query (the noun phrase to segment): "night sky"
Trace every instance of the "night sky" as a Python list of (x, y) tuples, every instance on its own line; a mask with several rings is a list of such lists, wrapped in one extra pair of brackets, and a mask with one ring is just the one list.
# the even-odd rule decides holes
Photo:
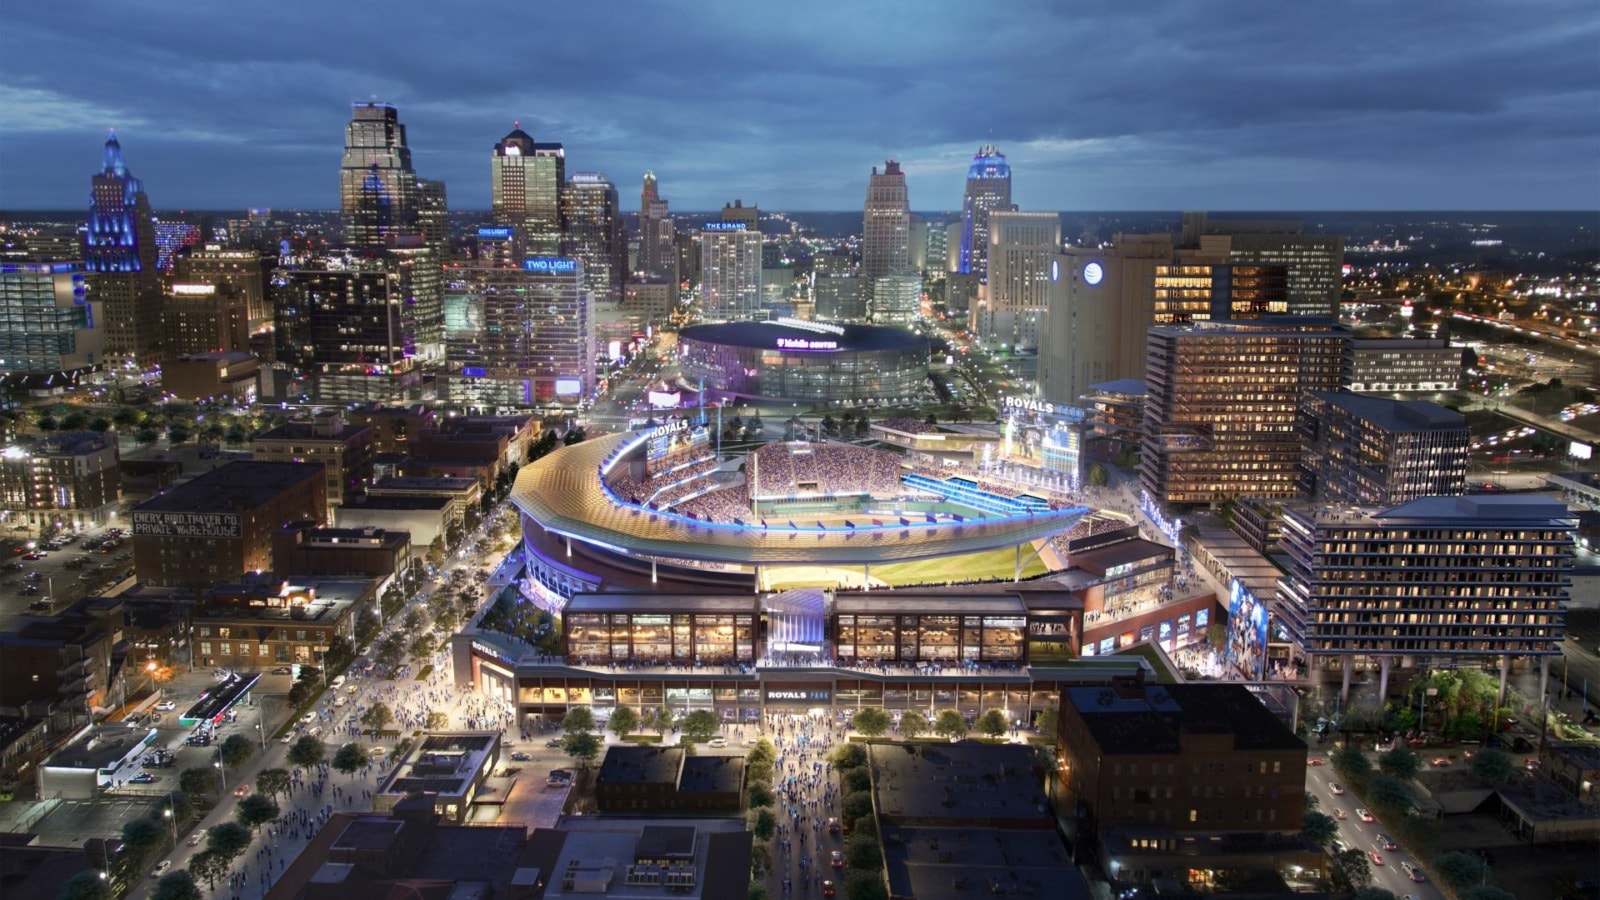
[(674, 210), (713, 209), (736, 197), (772, 210), (859, 209), (870, 167), (893, 155), (904, 165), (915, 210), (958, 208), (966, 164), (980, 143), (995, 142), (1013, 165), (1014, 200), (1026, 209), (1600, 209), (1600, 6), (1595, 0), (1262, 2), (879, 2), (872, 0), (693, 2), (354, 2), (196, 3), (171, 0), (9, 0), (0, 14), (0, 209), (72, 209), (85, 206), (107, 126), (115, 127), (156, 208), (337, 207), (337, 171), (350, 101), (376, 97), (398, 105), (421, 176), (446, 180), (452, 209), (488, 208), (490, 148), (517, 121), (538, 140), (564, 143), (569, 173), (601, 171), (618, 184), (625, 210), (637, 209), (640, 176), (652, 168)]

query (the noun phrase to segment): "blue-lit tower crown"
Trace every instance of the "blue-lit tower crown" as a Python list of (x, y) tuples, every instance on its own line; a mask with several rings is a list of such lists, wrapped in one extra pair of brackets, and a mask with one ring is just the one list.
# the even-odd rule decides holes
[(987, 277), (988, 215), (996, 209), (1007, 210), (1011, 208), (1011, 171), (1004, 155), (992, 144), (985, 144), (975, 155), (968, 170), (963, 202), (962, 232), (957, 271), (963, 274), (975, 274), (982, 278)]
[(84, 244), (86, 268), (92, 272), (135, 272), (154, 267), (155, 239), (149, 206), (141, 180), (129, 174), (120, 143), (112, 130), (104, 146), (102, 171), (92, 178), (91, 205), (86, 225)]

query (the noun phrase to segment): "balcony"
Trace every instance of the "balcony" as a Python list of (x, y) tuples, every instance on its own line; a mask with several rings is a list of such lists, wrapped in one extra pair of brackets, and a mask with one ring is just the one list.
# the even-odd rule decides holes
[(1201, 426), (1170, 426), (1159, 429), (1151, 436), (1161, 451), (1168, 453), (1206, 452), (1213, 448), (1213, 439), (1208, 430)]

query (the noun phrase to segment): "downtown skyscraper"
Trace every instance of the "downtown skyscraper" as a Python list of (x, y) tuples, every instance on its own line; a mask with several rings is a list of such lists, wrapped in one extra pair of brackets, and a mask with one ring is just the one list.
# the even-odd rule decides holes
[(160, 352), (162, 295), (156, 263), (157, 249), (153, 215), (141, 180), (129, 172), (120, 143), (113, 131), (104, 144), (102, 169), (91, 180), (91, 204), (84, 234), (84, 263), (89, 276), (90, 297), (100, 303), (105, 321), (105, 356), (110, 362), (144, 369), (157, 364)]
[(674, 226), (670, 214), (667, 200), (659, 195), (657, 179), (653, 172), (647, 170), (643, 179), (639, 214), (640, 234), (638, 269), (648, 274), (664, 276), (676, 282), (678, 265)]
[(352, 103), (352, 117), (347, 127), (340, 177), (341, 221), (345, 244), (356, 249), (382, 246), (390, 234), (419, 234), (419, 187), (403, 125), (394, 106), (380, 101)]
[(1011, 171), (1004, 155), (992, 144), (985, 144), (975, 155), (968, 171), (963, 199), (961, 243), (956, 272), (976, 276), (980, 283), (988, 278), (989, 216), (993, 211), (1014, 209), (1011, 198)]
[(599, 173), (575, 173), (561, 192), (562, 216), (565, 226), (562, 249), (565, 256), (577, 259), (582, 263), (584, 284), (597, 301), (614, 303), (620, 300), (627, 267), (627, 244), (620, 217), (619, 196), (614, 184)]
[(708, 322), (732, 321), (736, 322), (756, 320), (761, 317), (762, 271), (762, 240), (760, 232), (750, 228), (745, 221), (713, 221), (705, 223), (699, 236), (701, 266), (700, 297), (702, 317)]
[(517, 228), (527, 252), (538, 254), (554, 254), (559, 252), (563, 233), (561, 194), (566, 179), (564, 149), (560, 143), (537, 143), (515, 122), (516, 127), (494, 146), (491, 161), (491, 200), (494, 223)]
[(909, 244), (911, 219), (905, 178), (897, 161), (890, 159), (885, 162), (882, 174), (875, 165), (870, 176), (864, 211), (861, 277), (861, 286), (870, 309), (879, 278), (892, 275), (904, 275), (910, 272)]

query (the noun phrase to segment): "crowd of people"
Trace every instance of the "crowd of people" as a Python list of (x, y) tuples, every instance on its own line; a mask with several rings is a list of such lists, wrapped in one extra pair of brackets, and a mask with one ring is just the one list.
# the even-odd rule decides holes
[(778, 752), (774, 765), (774, 789), (778, 802), (776, 812), (780, 822), (772, 843), (778, 857), (773, 863), (780, 890), (785, 896), (795, 893), (795, 880), (800, 882), (801, 893), (808, 893), (812, 884), (828, 877), (830, 851), (843, 849), (842, 841), (825, 828), (827, 820), (834, 817), (839, 795), (827, 757), (832, 748), (846, 739), (845, 726), (826, 719), (782, 714), (766, 714), (763, 726)]
[(929, 424), (925, 421), (909, 417), (894, 417), (884, 420), (880, 423), (883, 427), (910, 434), (925, 434), (937, 431), (937, 426)]
[(802, 485), (815, 486), (808, 489), (824, 493), (869, 493), (877, 495), (894, 495), (900, 492), (900, 457), (891, 452), (844, 444), (819, 443), (797, 444), (774, 442), (763, 446), (754, 452), (750, 469), (756, 482), (753, 492), (756, 496), (786, 496), (800, 493)]
[(736, 519), (748, 523), (752, 519), (750, 499), (746, 483), (741, 483), (700, 494), (677, 504), (674, 511), (700, 519), (715, 522), (732, 522)]

